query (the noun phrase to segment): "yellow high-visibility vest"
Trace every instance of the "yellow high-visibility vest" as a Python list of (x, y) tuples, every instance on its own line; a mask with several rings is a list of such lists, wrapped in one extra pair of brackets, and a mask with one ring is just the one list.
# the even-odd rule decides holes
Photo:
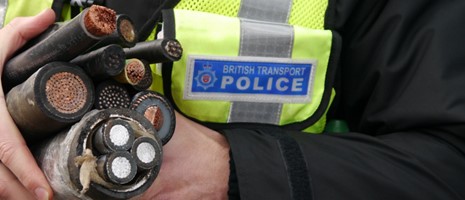
[(249, 123), (271, 124), (314, 133), (321, 133), (325, 126), (326, 120), (325, 116), (334, 95), (333, 84), (340, 44), (340, 37), (333, 31), (324, 29), (324, 18), (328, 2), (320, 0), (301, 1), (263, 0), (226, 0), (222, 1), (206, 0), (182, 0), (174, 10), (168, 10), (164, 12), (163, 38), (176, 38), (182, 45), (184, 50), (182, 58), (175, 63), (162, 64), (163, 92), (171, 100), (178, 111), (189, 117), (213, 126)]

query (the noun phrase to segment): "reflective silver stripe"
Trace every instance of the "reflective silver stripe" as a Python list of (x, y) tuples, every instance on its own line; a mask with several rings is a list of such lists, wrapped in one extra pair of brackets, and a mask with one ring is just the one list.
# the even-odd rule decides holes
[(8, 0), (0, 0), (0, 27), (1, 29), (4, 25), (6, 13), (7, 8), (8, 4)]
[[(241, 36), (239, 56), (275, 57), (286, 58), (291, 58), (294, 35), (293, 27), (286, 24), (274, 23), (244, 19), (241, 19)], [(253, 122), (260, 123), (277, 124), (279, 123), (282, 109), (282, 103), (248, 102), (232, 102), (232, 104), (229, 116), (229, 122)]]
[(284, 24), (269, 23), (242, 19), (241, 22), (241, 36), (240, 49), (239, 56), (250, 56), (271, 57), (290, 58), (293, 44), (293, 29), (291, 26)]
[(267, 21), (272, 22), (287, 23), (290, 14), (290, 10), (292, 6), (292, 0), (242, 0), (239, 12), (239, 17), (256, 20)]
[(281, 109), (282, 104), (276, 103), (267, 103), (245, 102), (233, 102), (229, 118), (229, 122), (246, 122), (261, 123), (274, 124), (278, 124), (280, 119)]

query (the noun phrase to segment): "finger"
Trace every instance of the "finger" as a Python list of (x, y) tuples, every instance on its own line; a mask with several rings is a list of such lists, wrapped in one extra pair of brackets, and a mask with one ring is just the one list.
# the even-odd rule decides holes
[(13, 122), (13, 121), (6, 110), (3, 99), (0, 99), (0, 124), (1, 122), (0, 131), (0, 161), (14, 174), (24, 187), (26, 187), (29, 191), (37, 196), (37, 199), (50, 199), (52, 191), (46, 179), (25, 143), (23, 138)]
[(37, 15), (30, 17), (18, 17), (14, 19), (9, 23), (2, 29), (0, 31), (0, 44), (2, 44), (2, 48), (0, 48), (0, 64), (3, 66), (4, 61), (10, 57), (15, 51), (26, 43), (30, 39), (42, 32), (50, 25), (54, 22), (55, 18), (55, 12), (51, 9), (46, 9)]
[[(45, 177), (40, 169), (37, 165), (22, 136), (16, 127), (8, 112), (3, 94), (0, 87), (0, 159), (4, 166), (10, 170), (19, 181), (31, 194), (35, 194), (37, 199), (49, 199), (52, 195), (52, 191)], [(47, 28), (54, 20), (54, 12), (50, 9), (48, 9), (33, 17), (23, 17), (15, 19), (2, 29), (0, 29), (0, 43), (2, 46), (0, 49), (0, 73), (5, 60), (12, 55), (14, 51), (21, 47), (27, 40), (35, 36)]]
[(4, 165), (0, 163), (0, 199), (12, 199), (12, 200), (16, 199), (20, 200), (21, 199), (32, 199), (34, 198), (14, 176)]

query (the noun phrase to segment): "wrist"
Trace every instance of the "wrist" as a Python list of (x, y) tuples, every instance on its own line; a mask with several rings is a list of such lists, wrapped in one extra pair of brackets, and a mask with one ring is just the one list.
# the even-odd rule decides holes
[(224, 136), (215, 131), (193, 122), (176, 112), (176, 125), (175, 132), (170, 140), (163, 148), (163, 159), (161, 169), (155, 182), (142, 199), (183, 199), (187, 197), (194, 199), (227, 199), (228, 185), (230, 171), (229, 158), (229, 145)]
[[(186, 148), (182, 148), (182, 151), (192, 151), (189, 155), (196, 157), (192, 163), (190, 164), (193, 171), (197, 171), (199, 178), (203, 178), (205, 182), (198, 182), (205, 187), (209, 187), (209, 191), (216, 191), (216, 194), (222, 194), (221, 199), (225, 199), (227, 194), (230, 171), (230, 166), (229, 162), (230, 158), (230, 149), (229, 144), (224, 136), (216, 131), (215, 131), (197, 123), (193, 122), (176, 112), (176, 118), (177, 122), (175, 135), (178, 134), (178, 136), (183, 138), (183, 141)], [(172, 150), (170, 148), (177, 145), (170, 146), (169, 141), (166, 146), (167, 151)], [(187, 157), (179, 160), (189, 159)]]

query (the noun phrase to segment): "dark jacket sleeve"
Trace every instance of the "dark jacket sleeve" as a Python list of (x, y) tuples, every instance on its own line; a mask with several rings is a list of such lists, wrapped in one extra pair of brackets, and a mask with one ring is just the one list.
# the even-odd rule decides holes
[(375, 137), (358, 133), (347, 133), (335, 135), (325, 134), (315, 135), (275, 128), (252, 128), (223, 130), (231, 146), (231, 158), (233, 162), (231, 166), (230, 193), (230, 199), (373, 199), (464, 199), (465, 175), (463, 171), (465, 167), (465, 155), (443, 140), (421, 131), (399, 132)]
[(328, 26), (342, 34), (343, 44), (337, 89), (337, 102), (330, 117), (347, 120), (352, 132), (336, 135), (326, 134), (314, 135), (268, 127), (222, 130), (231, 145), (233, 181), (242, 199), (465, 199), (465, 193), (465, 112), (465, 38), (465, 1), (421, 0), (403, 1), (399, 0), (371, 1), (330, 1), (331, 9), (327, 20)]

